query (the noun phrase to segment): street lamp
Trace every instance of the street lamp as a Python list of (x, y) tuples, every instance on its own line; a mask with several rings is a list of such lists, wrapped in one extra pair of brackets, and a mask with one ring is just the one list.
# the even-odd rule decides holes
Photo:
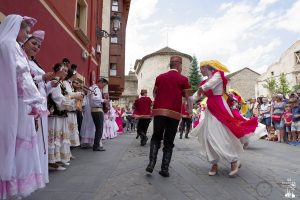
[(112, 17), (111, 15), (111, 19), (114, 33), (112, 34), (111, 34), (104, 30), (98, 30), (100, 29), (97, 25), (96, 32), (97, 37), (101, 38), (104, 37), (106, 38), (109, 37), (116, 35), (117, 31), (119, 31), (120, 27), (120, 20), (121, 20), (120, 16), (119, 16), (115, 13)]

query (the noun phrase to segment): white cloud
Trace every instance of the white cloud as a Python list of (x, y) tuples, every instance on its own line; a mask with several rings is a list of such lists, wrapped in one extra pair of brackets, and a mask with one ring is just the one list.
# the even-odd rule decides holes
[[(134, 64), (135, 60), (166, 46), (166, 36), (168, 31), (169, 39), (169, 46), (181, 52), (196, 56), (199, 60), (210, 59), (218, 59), (229, 67), (234, 71), (245, 67), (249, 67), (260, 72), (265, 69), (272, 63), (277, 60), (279, 56), (274, 53), (282, 43), (280, 36), (271, 35), (278, 26), (278, 21), (281, 21), (281, 27), (288, 28), (292, 27), (300, 32), (300, 26), (291, 26), (289, 22), (290, 18), (295, 18), (295, 23), (300, 21), (300, 1), (294, 4), (292, 8), (282, 17), (282, 11), (266, 9), (278, 2), (278, 0), (261, 0), (258, 4), (253, 4), (253, 1), (242, 1), (238, 2), (221, 4), (213, 16), (200, 17), (194, 20), (191, 20), (189, 24), (178, 24), (176, 20), (168, 27), (161, 18), (159, 21), (151, 21), (151, 17), (155, 12), (157, 4), (157, 0), (153, 1), (154, 3), (150, 7), (151, 12), (146, 15), (149, 20), (141, 19), (136, 19), (135, 14), (132, 9), (130, 11), (135, 20), (129, 19), (129, 24), (127, 28), (126, 66), (128, 72), (130, 63)], [(138, 5), (143, 7), (140, 0)]]
[[(130, 7), (130, 20), (143, 20), (148, 19), (155, 11), (156, 5), (158, 1), (159, 0), (133, 0)], [(130, 22), (132, 21), (128, 21)], [(133, 15), (135, 16), (132, 16)]]
[(300, 1), (298, 0), (292, 6), (286, 13), (284, 16), (282, 16), (278, 24), (278, 27), (281, 28), (298, 33), (300, 33), (300, 24), (299, 26), (300, 20)]
[(274, 4), (278, 2), (280, 0), (260, 0), (259, 4), (258, 5), (255, 10), (256, 11), (258, 12), (263, 11), (269, 6)]

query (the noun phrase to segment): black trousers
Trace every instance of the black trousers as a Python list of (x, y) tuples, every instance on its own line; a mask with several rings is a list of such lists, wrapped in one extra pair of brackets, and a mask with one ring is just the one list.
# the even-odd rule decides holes
[(140, 135), (140, 133), (144, 133), (146, 135), (149, 125), (151, 121), (150, 117), (149, 119), (144, 119), (140, 118), (139, 120), (138, 118), (137, 129), (137, 134)]
[(102, 138), (103, 131), (104, 117), (103, 112), (93, 112), (91, 113), (92, 115), (93, 121), (95, 125), (96, 130), (95, 133), (94, 143), (93, 148), (95, 148), (99, 147), (101, 138)]
[(186, 134), (188, 134), (190, 130), (192, 122), (192, 119), (190, 118), (182, 118), (180, 123), (179, 128), (180, 133), (183, 133), (186, 128)]
[(83, 117), (82, 111), (76, 110), (77, 120), (78, 126), (79, 136), (80, 134), (81, 127), (82, 123)]
[(160, 144), (161, 140), (163, 140), (164, 148), (164, 150), (168, 151), (172, 151), (172, 150), (174, 146), (174, 140), (176, 135), (179, 122), (179, 120), (178, 120), (164, 116), (155, 116), (154, 119), (154, 125), (153, 134), (151, 140), (151, 142), (153, 142), (157, 144)]

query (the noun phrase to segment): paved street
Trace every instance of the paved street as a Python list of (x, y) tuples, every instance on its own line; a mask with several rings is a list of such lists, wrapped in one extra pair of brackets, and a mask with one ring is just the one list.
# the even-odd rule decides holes
[[(209, 166), (205, 158), (201, 157), (197, 151), (197, 142), (195, 138), (185, 139), (179, 140), (177, 136), (174, 154), (170, 169), (171, 178), (163, 178), (158, 173), (160, 167), (162, 152), (160, 151), (157, 165), (155, 170), (151, 175), (147, 175), (145, 171), (148, 160), (149, 144), (145, 147), (140, 147), (134, 133), (129, 133), (114, 139), (103, 142), (107, 152), (94, 152), (91, 150), (75, 149), (73, 152), (77, 159), (72, 161), (71, 165), (66, 171), (58, 172), (52, 172), (50, 175), (50, 182), (45, 189), (36, 192), (31, 196), (25, 199), (30, 200), (61, 200), (65, 199), (72, 200), (185, 200), (231, 200), (235, 199), (240, 200), (270, 199), (275, 200), (280, 199), (284, 199), (285, 188), (282, 184), (287, 178), (291, 178), (295, 180), (297, 184), (300, 184), (300, 146), (294, 146), (261, 140), (250, 145), (242, 156), (242, 166), (236, 178), (228, 178), (230, 167), (228, 163), (221, 163), (220, 168), (219, 175), (210, 178), (207, 174)], [(299, 185), (295, 192), (297, 200), (300, 196)]]

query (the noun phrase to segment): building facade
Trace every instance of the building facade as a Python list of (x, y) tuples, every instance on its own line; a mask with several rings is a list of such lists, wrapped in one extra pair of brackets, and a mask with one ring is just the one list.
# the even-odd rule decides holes
[(112, 0), (112, 12), (111, 16), (117, 15), (120, 16), (121, 23), (120, 24), (120, 29), (114, 36), (110, 37), (109, 60), (109, 67), (108, 65), (109, 71), (109, 94), (111, 99), (119, 99), (122, 94), (124, 90), (125, 78), (125, 52), (126, 30), (129, 11), (131, 0), (124, 0), (120, 1), (116, 0)]
[[(2, 0), (0, 6), (0, 21), (5, 16), (11, 14), (17, 14), (35, 17), (38, 21), (33, 30), (43, 30), (46, 32), (45, 39), (42, 45), (41, 50), (37, 56), (37, 59), (45, 71), (51, 71), (54, 64), (61, 61), (65, 57), (78, 66), (77, 70), (81, 79), (88, 85), (91, 83), (91, 78), (93, 73), (97, 77), (101, 76), (111, 78), (108, 74), (111, 56), (112, 50), (116, 48), (110, 45), (110, 38), (104, 38), (101, 34), (101, 30), (105, 30), (112, 35), (114, 32), (112, 21), (112, 17), (116, 15), (120, 16), (121, 26), (117, 33), (117, 38), (122, 38), (119, 42), (119, 51), (117, 55), (119, 58), (120, 68), (124, 67), (125, 54), (125, 39), (126, 24), (129, 12), (130, 0), (71, 0), (67, 1), (47, 0), (29, 0), (25, 1), (13, 0)], [(124, 78), (120, 75), (119, 82), (124, 82)], [(119, 69), (120, 73), (124, 73), (124, 69)], [(102, 59), (104, 62), (102, 65)]]
[(127, 106), (131, 109), (134, 102), (139, 96), (137, 89), (138, 89), (138, 81), (135, 72), (132, 71), (131, 70), (127, 76), (125, 76), (125, 80), (124, 91), (122, 95), (119, 99), (113, 103), (116, 104), (120, 106), (125, 108)]
[(262, 85), (266, 84), (266, 80), (273, 78), (276, 80), (280, 79), (279, 78), (281, 73), (284, 73), (289, 83), (291, 90), (293, 86), (300, 84), (300, 40), (298, 40), (282, 54), (279, 61), (269, 66), (265, 73), (264, 73), (257, 79), (256, 86), (256, 96), (270, 96), (269, 91)]
[(159, 50), (155, 52), (145, 56), (141, 59), (136, 60), (134, 67), (137, 76), (138, 82), (138, 91), (141, 91), (141, 89), (147, 89), (148, 91), (148, 96), (152, 98), (153, 98), (153, 94), (152, 92), (153, 90), (156, 77), (160, 74), (166, 72), (170, 70), (169, 64), (170, 60), (170, 56), (177, 55), (182, 57), (182, 73), (183, 75), (188, 77), (190, 69), (192, 58), (190, 55), (177, 51), (168, 47)]
[(240, 92), (240, 93), (243, 97), (245, 99), (255, 98), (255, 86), (257, 79), (260, 75), (260, 74), (254, 71), (247, 67), (227, 75), (226, 77), (228, 80), (227, 89), (234, 89)]

